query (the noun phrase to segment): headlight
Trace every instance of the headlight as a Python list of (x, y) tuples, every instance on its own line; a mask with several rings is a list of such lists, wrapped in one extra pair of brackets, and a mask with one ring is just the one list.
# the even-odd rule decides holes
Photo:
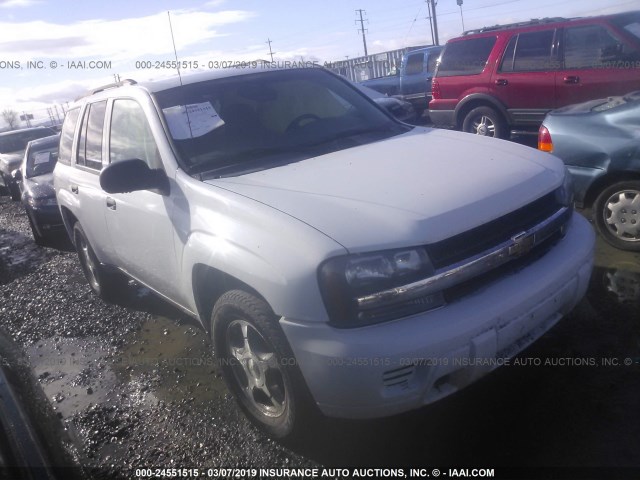
[(33, 208), (39, 208), (53, 206), (57, 206), (56, 197), (52, 197), (40, 198), (29, 197), (28, 201), (29, 205)]
[(566, 166), (565, 169), (565, 175), (563, 180), (563, 184), (557, 189), (555, 193), (557, 202), (566, 207), (572, 206), (573, 202), (574, 194), (573, 180), (570, 172)]
[[(319, 269), (319, 282), (325, 304), (334, 325), (344, 327), (361, 326), (410, 315), (441, 306), (444, 303), (441, 292), (418, 298), (409, 291), (404, 291), (402, 287), (416, 281), (430, 276), (435, 272), (424, 248), (405, 248), (372, 253), (337, 257), (324, 262)], [(386, 297), (378, 299), (375, 294), (386, 291)], [(394, 289), (394, 293), (390, 298), (388, 291)]]

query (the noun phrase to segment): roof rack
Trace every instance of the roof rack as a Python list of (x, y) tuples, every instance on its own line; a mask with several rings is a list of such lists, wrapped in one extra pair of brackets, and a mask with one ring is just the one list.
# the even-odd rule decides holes
[(132, 79), (125, 79), (118, 82), (107, 84), (96, 88), (91, 90), (85, 94), (77, 98), (76, 97), (76, 101), (91, 95), (113, 88), (117, 88), (128, 85), (135, 85), (138, 83)]
[(465, 35), (480, 33), (491, 31), (511, 29), (514, 28), (538, 25), (574, 20), (579, 17), (572, 18), (556, 17), (548, 17), (540, 19), (532, 19), (528, 21), (509, 24), (499, 25), (484, 27), (477, 29), (469, 30), (462, 33)]

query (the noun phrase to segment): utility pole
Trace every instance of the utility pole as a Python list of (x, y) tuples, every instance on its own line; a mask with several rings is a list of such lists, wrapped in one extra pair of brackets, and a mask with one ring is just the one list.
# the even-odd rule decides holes
[(427, 1), (430, 6), (430, 15), (432, 16), (432, 20), (433, 30), (432, 32), (435, 38), (434, 44), (439, 46), (439, 40), (437, 24), (436, 7), (436, 1), (434, 0), (427, 0)]
[(427, 4), (428, 10), (428, 17), (431, 35), (432, 41), (432, 45), (435, 45), (435, 39), (433, 31), (433, 23), (431, 11), (430, 0), (425, 0)]
[(271, 62), (275, 61), (273, 59), (273, 54), (278, 52), (272, 52), (271, 43), (273, 42), (268, 38), (267, 42), (264, 43), (267, 43), (269, 46), (269, 53), (271, 58)]
[(360, 22), (360, 29), (357, 31), (362, 33), (362, 36), (364, 48), (364, 55), (368, 57), (368, 53), (365, 34), (366, 30), (364, 28), (364, 24), (363, 13), (365, 13), (365, 11), (361, 9), (359, 9), (355, 11), (357, 12), (355, 13), (359, 14), (359, 21), (357, 18), (355, 23)]

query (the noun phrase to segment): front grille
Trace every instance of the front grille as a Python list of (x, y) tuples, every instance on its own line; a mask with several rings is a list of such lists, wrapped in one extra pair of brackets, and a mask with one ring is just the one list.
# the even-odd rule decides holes
[(475, 292), (484, 287), (488, 286), (493, 282), (516, 273), (536, 261), (547, 253), (557, 241), (563, 238), (559, 229), (545, 240), (536, 246), (524, 256), (513, 260), (485, 273), (447, 289), (443, 292), (446, 303), (449, 304)]
[(436, 270), (459, 262), (472, 257), (497, 245), (509, 239), (520, 232), (528, 230), (551, 216), (561, 208), (555, 197), (556, 193), (552, 192), (531, 203), (497, 219), (447, 239), (425, 246), (429, 256)]

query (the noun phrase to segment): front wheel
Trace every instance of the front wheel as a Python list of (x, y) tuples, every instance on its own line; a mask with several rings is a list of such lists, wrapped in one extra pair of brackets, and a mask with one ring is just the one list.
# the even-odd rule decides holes
[(211, 319), (215, 355), (221, 367), (226, 384), (249, 419), (263, 431), (277, 439), (291, 438), (299, 433), (301, 425), (311, 418), (312, 404), (301, 373), (296, 364), (295, 359), (273, 312), (265, 301), (242, 290), (234, 290), (223, 294), (214, 306)]
[(481, 106), (471, 110), (465, 117), (463, 121), (463, 132), (472, 133), (477, 135), (498, 138), (506, 138), (508, 134), (508, 129), (506, 123), (501, 115), (493, 108), (485, 106)]
[(39, 246), (50, 246), (51, 242), (50, 238), (40, 233), (39, 232), (37, 227), (36, 222), (27, 211), (27, 216), (30, 228), (32, 232), (34, 239), (35, 243)]
[(10, 183), (9, 189), (11, 198), (11, 200), (16, 201), (20, 201), (21, 199), (21, 195), (19, 186), (15, 183)]
[(115, 271), (111, 271), (105, 266), (100, 263), (87, 239), (86, 235), (80, 224), (76, 223), (73, 228), (74, 238), (74, 243), (78, 254), (79, 260), (85, 276), (92, 290), (105, 301), (113, 302), (123, 295), (125, 283), (121, 273)]
[(617, 248), (629, 251), (640, 251), (640, 180), (617, 182), (601, 192), (594, 204), (595, 226), (605, 241)]

